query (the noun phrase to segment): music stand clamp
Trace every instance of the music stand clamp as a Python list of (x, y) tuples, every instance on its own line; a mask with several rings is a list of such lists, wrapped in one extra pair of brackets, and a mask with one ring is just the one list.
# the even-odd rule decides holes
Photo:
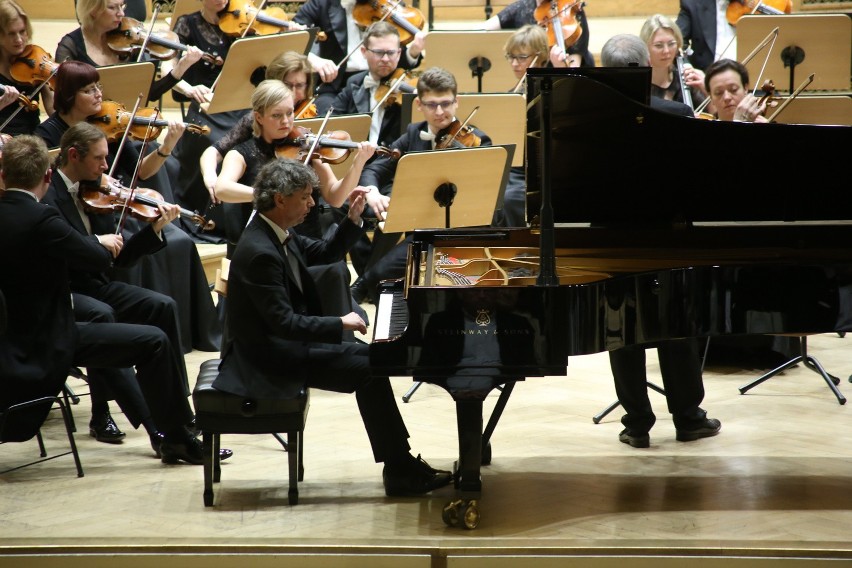
[(468, 66), (472, 73), (472, 76), (477, 79), (477, 93), (483, 93), (482, 82), (484, 73), (491, 69), (491, 61), (486, 57), (480, 56), (469, 59)]

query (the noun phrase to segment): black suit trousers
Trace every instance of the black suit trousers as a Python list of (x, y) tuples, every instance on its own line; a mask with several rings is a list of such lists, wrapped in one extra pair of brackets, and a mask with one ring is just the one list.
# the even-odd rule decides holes
[(158, 430), (168, 432), (189, 423), (192, 418), (192, 412), (184, 392), (180, 371), (175, 364), (169, 339), (163, 331), (153, 326), (118, 323), (77, 323), (79, 336), (73, 364), (77, 366), (94, 367), (136, 367), (139, 385), (151, 411), (151, 415)]
[(383, 462), (400, 458), (410, 450), (408, 442), (408, 433), (398, 408), (388, 377), (371, 376), (369, 360), (369, 346), (364, 343), (342, 343), (344, 344), (322, 346), (318, 344), (310, 348), (310, 357), (312, 366), (307, 383), (307, 387), (336, 392), (349, 393), (354, 391), (361, 416), (370, 441), (376, 462)]
[[(704, 418), (704, 411), (699, 407), (704, 397), (704, 391), (697, 340), (690, 338), (661, 342), (653, 346), (657, 347), (661, 373), (669, 411), (677, 429), (691, 429)], [(625, 347), (609, 353), (617, 396), (627, 414), (622, 417), (622, 425), (636, 432), (648, 432), (656, 421), (648, 395), (645, 356), (645, 345)]]

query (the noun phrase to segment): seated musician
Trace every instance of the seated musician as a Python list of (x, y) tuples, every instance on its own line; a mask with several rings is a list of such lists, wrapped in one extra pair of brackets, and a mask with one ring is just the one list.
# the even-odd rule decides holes
[[(358, 22), (353, 16), (353, 8), (358, 0), (307, 0), (300, 7), (293, 19), (297, 23), (309, 26), (315, 26), (326, 32), (328, 37), (326, 41), (317, 43), (318, 54), (312, 52), (308, 57), (321, 82), (317, 92), (315, 103), (320, 114), (325, 114), (339, 92), (343, 90), (348, 79), (355, 74), (368, 69), (368, 64), (359, 47), (364, 31), (372, 22)], [(404, 49), (400, 59), (400, 66), (406, 69), (415, 68), (420, 62), (427, 32), (419, 31)], [(337, 69), (340, 62), (350, 54), (342, 69)]]
[(682, 88), (685, 86), (694, 105), (700, 105), (707, 97), (704, 82), (704, 73), (699, 69), (694, 68), (685, 61), (683, 77), (677, 75), (678, 68), (675, 60), (684, 47), (683, 37), (676, 23), (666, 16), (656, 13), (644, 22), (639, 35), (648, 47), (650, 56), (650, 65), (652, 69), (652, 95), (665, 99), (685, 102)]
[[(581, 4), (578, 8), (575, 18), (582, 31), (580, 36), (574, 44), (566, 47), (564, 53), (555, 42), (550, 51), (550, 59), (554, 66), (581, 67), (579, 66), (594, 67), (594, 58), (588, 49), (589, 41), (589, 28), (585, 12)], [(517, 0), (483, 23), (482, 30), (518, 29), (525, 25), (540, 25), (535, 16), (536, 8), (546, 3), (550, 4), (550, 0)]]
[[(72, 310), (69, 265), (82, 272), (102, 273), (108, 269), (121, 243), (116, 239), (102, 243), (75, 230), (55, 208), (37, 203), (47, 192), (51, 173), (47, 149), (43, 141), (33, 136), (23, 135), (5, 144), (2, 156), (2, 175), (8, 188), (0, 202), (0, 237), (7, 246), (0, 248), (0, 288), (4, 293), (9, 312), (8, 330), (0, 338), (0, 376), (4, 380), (0, 392), (0, 408), (45, 396), (55, 396), (60, 392), (72, 365), (96, 367), (136, 367), (140, 384), (149, 407), (158, 447), (164, 462), (186, 461), (200, 464), (202, 459), (201, 443), (183, 426), (191, 420), (192, 414), (185, 392), (183, 357), (175, 358), (169, 339), (163, 331), (154, 326), (125, 323), (98, 323), (76, 324)], [(89, 160), (96, 163), (105, 159), (105, 142), (91, 154), (100, 156)], [(164, 207), (163, 218), (173, 217), (174, 211)]]
[[(458, 107), (457, 96), (457, 83), (454, 76), (445, 69), (433, 67), (424, 71), (418, 80), (415, 107), (426, 116), (426, 120), (408, 125), (406, 132), (390, 145), (391, 150), (399, 150), (403, 155), (413, 151), (426, 151), (434, 149), (438, 138), (444, 135), (452, 124), (458, 120), (455, 113)], [(366, 200), (374, 215), (383, 220), (390, 202), (397, 161), (387, 157), (379, 157), (366, 166), (359, 183), (369, 190)], [(381, 280), (402, 277), (406, 261), (407, 242), (402, 242), (396, 246), (353, 283), (352, 296), (359, 303), (369, 296), (372, 300), (377, 285)], [(481, 145), (491, 145), (491, 140), (485, 133), (474, 128), (474, 132), (481, 140)], [(394, 238), (400, 235), (384, 236), (380, 238)]]
[[(349, 78), (344, 89), (338, 94), (333, 104), (333, 114), (340, 115), (361, 113), (373, 115), (368, 140), (376, 144), (386, 146), (398, 138), (401, 132), (401, 105), (395, 104), (389, 106), (379, 103), (376, 93), (389, 88), (391, 82), (389, 78), (397, 68), (401, 51), (398, 29), (387, 22), (378, 22), (369, 27), (364, 37), (364, 42), (360, 49), (368, 64), (368, 70), (356, 74)], [(384, 82), (386, 89), (379, 89)]]
[(749, 74), (745, 66), (735, 60), (723, 59), (710, 64), (705, 73), (705, 84), (712, 102), (717, 110), (718, 119), (724, 121), (731, 121), (765, 123), (769, 121), (763, 115), (767, 106), (767, 101), (753, 95), (749, 91)]
[[(313, 91), (313, 71), (307, 56), (294, 51), (286, 51), (276, 56), (264, 70), (264, 79), (276, 79), (282, 81), (293, 94), (295, 119), (302, 118), (298, 115), (309, 102), (307, 95)], [(225, 135), (213, 141), (212, 145), (203, 152), (200, 159), (201, 174), (210, 197), (211, 203), (217, 204), (221, 201), (216, 197), (215, 190), (219, 167), (224, 156), (237, 145), (252, 138), (253, 134), (253, 125), (255, 118), (253, 113), (246, 113)]]
[(383, 477), (385, 492), (388, 496), (419, 495), (449, 484), (451, 473), (433, 469), (424, 460), (411, 456), (406, 428), (396, 404), (388, 377), (373, 376), (369, 364), (369, 346), (362, 342), (342, 342), (344, 330), (366, 333), (365, 321), (353, 311), (339, 317), (324, 314), (316, 284), (306, 268), (315, 263), (327, 264), (342, 261), (347, 250), (363, 231), (360, 215), (364, 207), (363, 190), (350, 194), (348, 214), (333, 234), (321, 240), (306, 237), (292, 231), (315, 204), (311, 195), (321, 182), (312, 168), (289, 158), (269, 161), (254, 179), (253, 202), (257, 213), (248, 224), (232, 256), (227, 303), (227, 338), (214, 388), (248, 397), (277, 398), (295, 397), (303, 388), (315, 388), (337, 392), (354, 393), (377, 462), (384, 462)]

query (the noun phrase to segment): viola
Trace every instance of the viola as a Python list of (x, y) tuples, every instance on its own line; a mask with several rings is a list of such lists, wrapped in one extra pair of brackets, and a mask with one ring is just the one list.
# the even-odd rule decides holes
[[(149, 33), (141, 22), (133, 18), (123, 17), (119, 26), (107, 34), (107, 43), (111, 50), (120, 54), (132, 54), (144, 46), (147, 53), (156, 59), (165, 60), (173, 58), (178, 51), (186, 51), (189, 47), (179, 42), (179, 36), (171, 31), (160, 31)], [(219, 56), (213, 55), (205, 52), (201, 58), (220, 67), (223, 63), (223, 59)]]
[[(17, 98), (18, 103), (22, 106), (24, 110), (31, 112), (38, 110), (39, 106), (38, 102), (31, 99), (27, 96), (23, 94), (19, 94)], [(0, 95), (4, 94), (6, 89), (1, 86), (0, 85)]]
[(563, 52), (569, 47), (575, 44), (582, 34), (582, 28), (577, 19), (577, 15), (584, 5), (583, 0), (548, 0), (535, 8), (534, 17), (537, 23), (546, 29), (548, 37), (548, 47), (559, 46)]
[[(286, 13), (281, 7), (269, 7), (258, 11), (252, 0), (230, 0), (227, 7), (218, 13), (220, 29), (227, 35), (241, 37), (248, 34), (263, 35), (269, 35), (279, 33), (283, 31), (293, 31), (299, 29), (293, 23), (289, 21)], [(326, 41), (327, 35), (320, 30), (316, 37), (316, 41)]]
[(353, 10), (353, 17), (359, 26), (366, 28), (378, 21), (387, 21), (399, 29), (401, 45), (406, 45), (412, 41), (415, 35), (424, 28), (425, 19), (421, 11), (416, 8), (406, 7), (401, 1), (389, 0), (357, 0)]
[(317, 110), (316, 106), (313, 102), (315, 98), (311, 98), (303, 101), (296, 106), (294, 113), (296, 119), (309, 119), (316, 118), (317, 114)]
[[(132, 115), (121, 103), (106, 100), (102, 102), (100, 112), (87, 118), (87, 121), (93, 124), (103, 131), (109, 142), (114, 142), (122, 137)], [(155, 118), (159, 113), (158, 109), (150, 107), (139, 108), (133, 119), (129, 134), (133, 138), (137, 140), (150, 140), (158, 138), (163, 128), (168, 126), (168, 121)], [(195, 134), (209, 134), (210, 128), (206, 126), (184, 123), (188, 131)]]
[(762, 85), (760, 90), (764, 93), (759, 100), (760, 105), (767, 104), (763, 114), (765, 115), (767, 110), (770, 108), (776, 108), (779, 104), (779, 97), (776, 97), (774, 81), (768, 78)]
[(11, 65), (10, 70), (11, 76), (16, 82), (35, 86), (43, 83), (47, 81), (51, 88), (55, 89), (55, 80), (54, 78), (58, 65), (48, 53), (42, 48), (36, 45), (30, 44), (24, 50), (21, 55), (17, 56)]
[[(336, 164), (344, 162), (349, 156), (352, 151), (358, 149), (359, 143), (351, 141), (351, 137), (346, 131), (331, 131), (320, 136), (312, 155), (311, 159), (318, 159), (325, 163)], [(299, 126), (294, 126), (288, 137), (274, 142), (276, 157), (293, 159), (304, 162), (307, 158), (308, 154), (316, 139), (316, 135), (308, 128)], [(399, 150), (391, 150), (380, 145), (376, 151), (376, 155), (387, 156), (397, 160), (401, 155)]]
[(413, 72), (398, 68), (391, 75), (382, 80), (375, 93), (374, 98), (378, 105), (383, 103), (385, 108), (402, 103), (399, 93), (415, 93), (418, 80), (416, 76), (409, 76)]
[(468, 147), (479, 147), (481, 144), (480, 136), (476, 135), (473, 127), (463, 124), (456, 118), (449, 126), (439, 131), (436, 137), (435, 149), (457, 148)]
[[(158, 206), (162, 204), (168, 204), (160, 193), (152, 189), (142, 188), (133, 189), (126, 187), (115, 181), (103, 182), (99, 181), (81, 181), (80, 186), (80, 195), (85, 210), (95, 214), (107, 214), (126, 210), (131, 216), (146, 222), (155, 222), (161, 215)], [(207, 220), (196, 212), (190, 211), (181, 207), (180, 216), (189, 219), (203, 230), (208, 231), (215, 227), (215, 223)]]
[(752, 14), (777, 15), (790, 14), (792, 11), (792, 0), (730, 0), (726, 10), (726, 20), (735, 27), (741, 16)]

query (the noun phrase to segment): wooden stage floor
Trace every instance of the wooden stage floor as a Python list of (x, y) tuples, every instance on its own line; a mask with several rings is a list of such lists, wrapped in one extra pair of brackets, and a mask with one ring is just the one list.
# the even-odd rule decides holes
[[(450, 487), (423, 498), (386, 498), (382, 492), (381, 467), (373, 462), (353, 396), (315, 392), (306, 430), (305, 473), (298, 506), (287, 506), (287, 457), (271, 436), (223, 436), (223, 444), (236, 452), (224, 465), (214, 508), (203, 507), (201, 467), (167, 466), (154, 459), (145, 435), (117, 415), (118, 425), (129, 434), (122, 445), (106, 445), (87, 436), (88, 398), (74, 408), (85, 477), (77, 479), (70, 456), (0, 475), (0, 566), (114, 566), (118, 554), (123, 566), (227, 566), (237, 553), (263, 567), (288, 554), (298, 566), (555, 566), (573, 556), (572, 566), (605, 566), (616, 557), (620, 566), (678, 566), (686, 555), (705, 566), (773, 563), (800, 566), (833, 561), (852, 562), (852, 451), (848, 446), (851, 409), (840, 405), (819, 376), (799, 365), (741, 397), (737, 388), (759, 374), (760, 370), (712, 369), (705, 374), (705, 408), (724, 423), (719, 437), (679, 444), (662, 396), (650, 393), (658, 419), (649, 449), (636, 450), (618, 442), (619, 410), (595, 426), (590, 418), (615, 399), (606, 354), (570, 358), (567, 376), (532, 379), (517, 386), (493, 440), (493, 464), (484, 468), (480, 527), (473, 531), (446, 527), (440, 511), (454, 493)], [(437, 387), (425, 384), (408, 404), (399, 403), (412, 436), (412, 447), (436, 466), (450, 469), (456, 456), (455, 414), (449, 395)], [(842, 380), (841, 389), (852, 394), (847, 378), (852, 368), (849, 339), (827, 334), (810, 338), (810, 352)], [(0, 447), (2, 469), (35, 457), (37, 448), (34, 441)], [(57, 412), (44, 428), (49, 453), (62, 451), (64, 431)], [(186, 357), (191, 378), (200, 362), (217, 354), (195, 352)], [(411, 385), (410, 378), (392, 381), (399, 396)], [(659, 378), (654, 352), (650, 352), (649, 379)]]

